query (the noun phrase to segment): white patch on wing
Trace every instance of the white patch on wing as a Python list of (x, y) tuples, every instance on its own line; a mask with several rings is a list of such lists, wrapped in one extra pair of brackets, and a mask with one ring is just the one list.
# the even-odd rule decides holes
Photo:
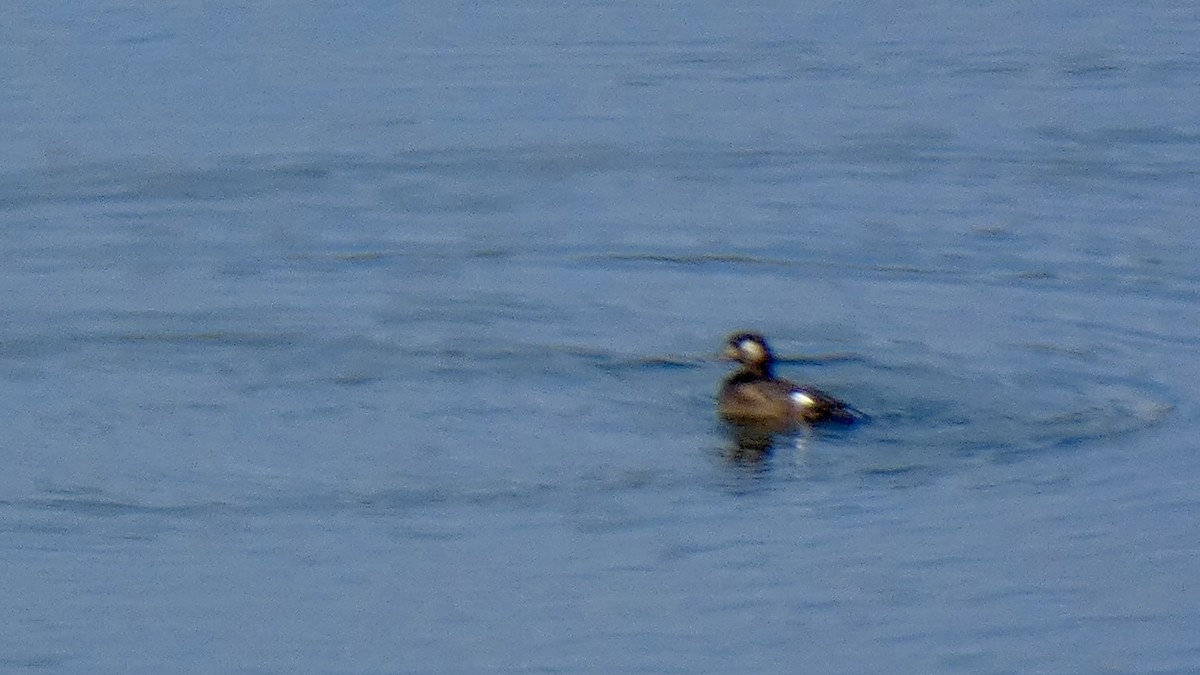
[(798, 405), (807, 407), (815, 404), (816, 402), (813, 398), (801, 391), (795, 391), (790, 394), (791, 400)]

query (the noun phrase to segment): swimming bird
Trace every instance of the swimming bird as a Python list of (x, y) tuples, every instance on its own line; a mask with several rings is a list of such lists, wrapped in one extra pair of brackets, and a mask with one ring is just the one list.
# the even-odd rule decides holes
[(830, 422), (848, 424), (858, 421), (863, 415), (850, 405), (810, 386), (801, 385), (774, 375), (775, 356), (762, 335), (751, 332), (738, 332), (728, 337), (722, 357), (739, 363), (741, 367), (725, 379), (718, 393), (718, 415), (733, 425), (782, 432), (804, 425)]

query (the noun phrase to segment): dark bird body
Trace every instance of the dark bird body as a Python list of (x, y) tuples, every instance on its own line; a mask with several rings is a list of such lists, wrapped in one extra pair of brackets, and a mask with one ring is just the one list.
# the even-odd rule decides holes
[(738, 362), (741, 366), (724, 381), (718, 393), (718, 413), (722, 419), (734, 425), (776, 431), (785, 431), (807, 424), (834, 423), (850, 424), (860, 420), (861, 414), (851, 406), (817, 389), (774, 376), (775, 356), (762, 336), (755, 333), (737, 333), (730, 337), (725, 346), (723, 357)]

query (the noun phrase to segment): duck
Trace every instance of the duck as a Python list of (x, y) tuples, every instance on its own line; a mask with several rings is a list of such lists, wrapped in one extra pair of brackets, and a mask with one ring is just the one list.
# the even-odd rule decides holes
[(784, 432), (808, 425), (828, 423), (853, 424), (863, 418), (863, 414), (849, 404), (810, 386), (804, 385), (776, 376), (774, 370), (776, 358), (763, 335), (753, 332), (737, 332), (728, 337), (721, 358), (737, 362), (741, 366), (724, 380), (718, 392), (718, 415), (725, 421), (737, 427)]

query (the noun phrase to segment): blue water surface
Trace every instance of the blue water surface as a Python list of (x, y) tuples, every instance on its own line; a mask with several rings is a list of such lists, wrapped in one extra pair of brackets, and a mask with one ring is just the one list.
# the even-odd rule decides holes
[[(0, 365), (0, 671), (18, 673), (737, 673), (1192, 673), (1200, 670), (1200, 589), (1195, 582), (1200, 543), (1200, 293), (1200, 123), (1200, 8), (1184, 2), (932, 3), (426, 3), (139, 3), (17, 3), (0, 23)], [(713, 393), (728, 368), (710, 358), (731, 330), (761, 329), (788, 358), (780, 369), (867, 410), (870, 424), (781, 436), (767, 453), (745, 453), (715, 419)]]

